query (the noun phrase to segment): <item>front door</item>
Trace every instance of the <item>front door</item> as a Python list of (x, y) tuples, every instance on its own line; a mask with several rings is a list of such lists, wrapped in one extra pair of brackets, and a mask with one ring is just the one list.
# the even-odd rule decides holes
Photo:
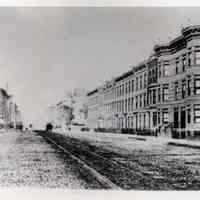
[(186, 128), (186, 113), (185, 109), (181, 109), (181, 128)]
[(179, 117), (178, 108), (175, 108), (174, 111), (174, 128), (178, 128), (179, 126), (178, 119)]

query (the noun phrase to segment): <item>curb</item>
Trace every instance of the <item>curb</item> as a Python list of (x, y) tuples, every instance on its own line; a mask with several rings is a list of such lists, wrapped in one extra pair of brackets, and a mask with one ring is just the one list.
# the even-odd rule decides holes
[(166, 144), (175, 146), (186, 147), (191, 148), (200, 149), (200, 145), (191, 144), (181, 143), (173, 142), (169, 142)]

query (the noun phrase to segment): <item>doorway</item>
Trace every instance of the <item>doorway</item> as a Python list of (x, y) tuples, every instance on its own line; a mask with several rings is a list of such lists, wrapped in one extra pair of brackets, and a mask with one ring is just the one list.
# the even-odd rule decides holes
[(186, 128), (186, 112), (185, 108), (181, 108), (181, 128)]
[(174, 128), (178, 128), (179, 126), (178, 120), (179, 116), (178, 108), (174, 108)]

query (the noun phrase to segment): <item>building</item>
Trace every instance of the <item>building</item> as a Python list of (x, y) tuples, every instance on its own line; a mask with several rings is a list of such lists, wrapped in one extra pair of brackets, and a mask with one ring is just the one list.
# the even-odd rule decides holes
[(200, 135), (200, 25), (184, 27), (179, 37), (175, 38), (167, 43), (155, 45), (152, 53), (147, 60), (135, 66), (129, 71), (109, 81), (101, 86), (87, 93), (88, 111), (88, 116), (87, 123), (89, 127), (94, 128), (100, 127), (109, 128), (128, 128), (136, 130), (146, 130), (151, 131), (161, 136), (173, 137), (177, 138), (194, 137)]
[(73, 124), (81, 125), (85, 125), (86, 123), (87, 112), (86, 101), (86, 92), (85, 90), (80, 88), (76, 88), (75, 90), (74, 88), (73, 95)]
[(53, 124), (54, 128), (58, 128), (64, 131), (71, 125), (72, 117), (72, 109), (70, 105), (64, 100), (59, 102), (54, 106), (50, 106), (48, 109), (49, 112), (48, 113), (49, 119), (47, 120)]
[(19, 129), (23, 128), (23, 125), (21, 111), (19, 110), (19, 106), (18, 108), (17, 104), (14, 104), (14, 113), (11, 114), (14, 116), (10, 119), (12, 120), (11, 123), (13, 123), (15, 128)]
[(9, 117), (8, 106), (8, 102), (10, 97), (4, 89), (0, 88), (0, 123), (1, 127), (4, 126), (2, 127), (7, 127), (9, 123)]
[(49, 106), (47, 112), (48, 110), (47, 116), (48, 114), (48, 122), (51, 122), (55, 128), (58, 128), (64, 130), (73, 128), (73, 124), (74, 125), (79, 127), (85, 125), (86, 121), (87, 112), (86, 99), (86, 91), (83, 89), (78, 88), (71, 91), (73, 92), (68, 92), (64, 100), (63, 100), (52, 106)]
[(16, 126), (20, 126), (23, 124), (22, 121), (21, 113), (18, 107), (14, 102), (13, 100), (13, 96), (8, 94), (7, 91), (2, 88), (0, 88), (0, 126), (6, 128), (16, 128)]

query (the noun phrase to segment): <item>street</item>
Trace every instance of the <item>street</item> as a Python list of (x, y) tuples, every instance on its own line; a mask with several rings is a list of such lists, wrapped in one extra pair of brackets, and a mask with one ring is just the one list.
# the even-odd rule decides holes
[(98, 184), (94, 182), (86, 183), (81, 177), (79, 172), (74, 165), (74, 162), (68, 157), (63, 157), (62, 152), (56, 150), (46, 143), (44, 139), (40, 136), (33, 132), (29, 132), (7, 131), (0, 134), (0, 147), (1, 145), (0, 154), (0, 187), (20, 187), (24, 186), (28, 187), (45, 188), (55, 188), (78, 189), (86, 189), (99, 188)]
[(69, 132), (62, 135), (49, 134), (49, 136), (67, 148), (68, 150), (94, 168), (103, 175), (110, 179), (114, 183), (123, 189), (150, 190), (199, 190), (200, 186), (200, 150), (186, 147), (181, 147), (169, 145), (166, 143), (166, 139), (153, 138), (148, 138), (145, 140), (141, 140), (141, 138), (134, 137), (134, 135), (111, 134), (105, 133), (73, 132)]
[(0, 144), (2, 148), (0, 150), (0, 186), (13, 187), (24, 187), (78, 189), (110, 189), (155, 190), (199, 190), (200, 186), (200, 149), (175, 146), (166, 144), (165, 139), (153, 138), (148, 137), (144, 138), (131, 135), (101, 133), (87, 132), (69, 132), (61, 134), (42, 131), (33, 132), (29, 131), (24, 132), (9, 130), (0, 134)]

